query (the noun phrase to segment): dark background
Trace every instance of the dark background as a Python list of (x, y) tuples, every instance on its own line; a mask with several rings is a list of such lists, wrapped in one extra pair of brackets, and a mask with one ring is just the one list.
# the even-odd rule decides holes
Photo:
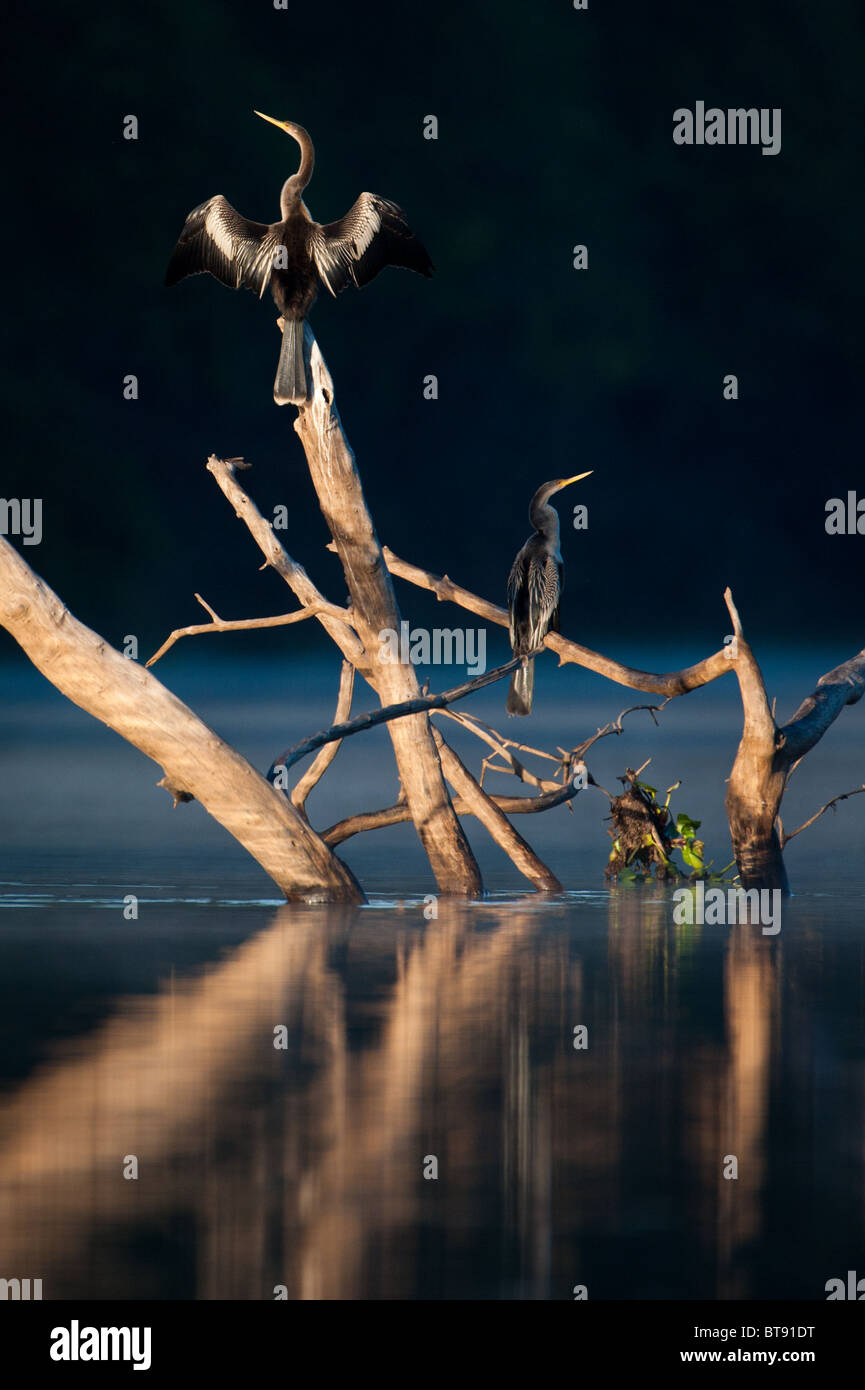
[[(321, 222), (340, 217), (364, 188), (400, 201), (438, 266), (433, 282), (391, 270), (362, 292), (321, 298), (312, 316), (381, 537), (399, 553), (502, 602), (510, 559), (527, 535), (526, 503), (541, 480), (593, 467), (595, 475), (563, 500), (567, 634), (627, 659), (627, 639), (665, 637), (689, 661), (716, 647), (729, 626), (720, 594), (731, 583), (752, 641), (797, 646), (837, 636), (839, 661), (860, 645), (863, 538), (825, 535), (825, 500), (865, 486), (861, 461), (862, 15), (852, 2), (610, 5), (476, 0), (458, 6), (257, 4), (148, 0), (148, 4), (12, 6), (5, 31), (7, 409), (0, 495), (44, 498), (44, 543), (21, 552), (81, 618), (116, 643), (136, 632), (146, 656), (176, 624), (198, 620), (197, 589), (229, 617), (284, 611), (295, 602), (273, 574), (258, 575), (259, 553), (203, 468), (208, 452), (246, 456), (256, 467), (244, 480), (263, 511), (285, 502), (293, 517), (284, 542), (335, 602), (345, 593), (292, 426), (295, 411), (270, 399), (279, 343), (273, 306), (201, 277), (164, 290), (163, 271), (188, 209), (218, 191), (250, 218), (274, 220), (282, 181), (297, 166), (295, 143), (251, 114), (254, 107), (308, 126), (318, 159), (306, 202)], [(772, 159), (755, 147), (675, 147), (671, 113), (700, 99), (708, 105), (782, 107), (782, 152)], [(329, 643), (314, 626), (229, 640), (244, 652)], [(591, 507), (588, 533), (570, 529), (567, 508), (579, 499)], [(403, 613), (419, 619), (426, 600), (402, 591)], [(722, 376), (738, 374), (740, 400), (722, 400)], [(572, 269), (572, 246), (589, 245), (589, 271)], [(139, 376), (140, 400), (123, 401), (124, 374)], [(440, 400), (422, 399), (424, 374), (439, 376)], [(123, 116), (138, 115), (138, 142), (122, 139)], [(440, 118), (438, 142), (421, 137), (426, 114)]]

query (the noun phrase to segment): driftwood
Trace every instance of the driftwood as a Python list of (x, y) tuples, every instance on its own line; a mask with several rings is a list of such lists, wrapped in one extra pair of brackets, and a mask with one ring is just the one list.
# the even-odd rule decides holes
[[(368, 812), (358, 813), (335, 824), (322, 832), (321, 837), (328, 845), (335, 847), (358, 833), (384, 828), (407, 822), (411, 818), (405, 803), (397, 803), (393, 806)], [(553, 791), (536, 796), (514, 796), (488, 795), (490, 801), (506, 815), (541, 813), (567, 803), (575, 797), (581, 788), (571, 781)], [(457, 796), (453, 803), (458, 815), (474, 815), (474, 810), (470, 804)]]
[(330, 606), (301, 565), (295, 562), (278, 539), (269, 520), (265, 519), (237, 481), (236, 469), (248, 466), (241, 459), (221, 460), (212, 455), (207, 461), (207, 468), (234, 509), (236, 516), (244, 522), (265, 557), (265, 563), (283, 578), (304, 608), (315, 609), (315, 616), (347, 660), (365, 675), (368, 665), (366, 653), (349, 621), (333, 617), (326, 611)]
[[(672, 698), (697, 689), (729, 671), (730, 665), (726, 650), (722, 649), (693, 666), (671, 673), (655, 674), (628, 667), (566, 638), (560, 634), (551, 632), (545, 637), (544, 646), (559, 655), (559, 665), (574, 663), (627, 687)], [(499, 626), (508, 627), (509, 619), (506, 610), (453, 583), (447, 576), (439, 577), (401, 560), (386, 545), (382, 551), (389, 571), (396, 576), (434, 593), (439, 600), (451, 602)]]
[(516, 867), (539, 891), (562, 892), (562, 885), (510, 823), (504, 813), (480, 786), (453, 749), (448, 746), (437, 730), (432, 731), (440, 755), (442, 768), (449, 783), (461, 800), (482, 823), (495, 841), (509, 856)]
[[(308, 327), (305, 340), (311, 393), (295, 424), (350, 595), (348, 607), (331, 604), (277, 538), (274, 530), (236, 480), (244, 460), (210, 458), (207, 467), (271, 566), (284, 579), (301, 605), (297, 611), (268, 618), (224, 620), (196, 594), (212, 621), (176, 629), (148, 662), (151, 666), (183, 636), (281, 626), (316, 618), (342, 653), (343, 667), (334, 725), (290, 749), (281, 762), (287, 766), (316, 749), (318, 755), (287, 797), (274, 788), (148, 673), (79, 624), (3, 538), (0, 547), (0, 619), (39, 668), (60, 690), (158, 762), (176, 803), (197, 798), (261, 864), (289, 899), (359, 902), (363, 895), (349, 870), (332, 854), (332, 846), (361, 831), (412, 820), (442, 892), (476, 897), (482, 890), (479, 870), (459, 820), (461, 814), (477, 817), (536, 889), (558, 891), (558, 881), (506, 819), (511, 814), (537, 813), (569, 802), (578, 788), (571, 780), (572, 769), (601, 737), (621, 733), (624, 715), (643, 708), (654, 718), (663, 705), (634, 706), (571, 750), (550, 754), (518, 743), (448, 705), (512, 671), (516, 660), (442, 694), (421, 693), (414, 666), (382, 659), (381, 633), (401, 630), (391, 574), (502, 627), (509, 625), (506, 610), (443, 578), (401, 560), (379, 542), (365, 502), (356, 464), (334, 405), (333, 382)], [(664, 704), (734, 670), (744, 710), (743, 732), (729, 782), (726, 805), (734, 851), (743, 885), (787, 888), (782, 847), (834, 805), (865, 788), (837, 796), (786, 837), (780, 819), (781, 801), (791, 773), (842, 711), (865, 694), (865, 650), (823, 677), (787, 724), (777, 727), (757, 663), (728, 590), (725, 595), (735, 640), (695, 665), (663, 674), (634, 669), (552, 632), (543, 644), (559, 656), (559, 664), (574, 663), (621, 685), (665, 697)], [(346, 736), (386, 722), (402, 786), (398, 805), (349, 817), (318, 836), (307, 821), (306, 802)], [(434, 710), (458, 721), (491, 748), (477, 780), (429, 722)], [(540, 793), (529, 797), (490, 796), (483, 786), (485, 773), (509, 772)], [(354, 674), (361, 674), (379, 698), (380, 710), (350, 719)], [(558, 764), (562, 783), (531, 773), (520, 754), (536, 755)], [(586, 769), (586, 785), (598, 785)]]
[[(816, 690), (805, 699), (790, 721), (778, 728), (767, 698), (760, 668), (745, 637), (730, 589), (723, 595), (733, 624), (734, 647), (726, 647), (695, 665), (676, 672), (655, 674), (624, 666), (557, 634), (549, 633), (544, 644), (559, 655), (560, 665), (570, 661), (626, 686), (671, 698), (684, 695), (733, 669), (739, 682), (744, 715), (743, 732), (728, 785), (726, 808), (735, 858), (743, 886), (789, 890), (779, 827), (781, 801), (793, 768), (817, 743), (845, 706), (857, 703), (865, 692), (865, 649), (818, 680)], [(507, 626), (507, 611), (453, 583), (447, 576), (437, 577), (399, 558), (385, 546), (383, 553), (390, 572), (498, 625)]]
[[(334, 405), (334, 384), (308, 324), (305, 329), (305, 348), (309, 355), (310, 400), (299, 409), (295, 427), (305, 452), (319, 504), (341, 560), (351, 600), (354, 628), (367, 656), (366, 677), (384, 706), (415, 699), (420, 693), (414, 666), (378, 661), (380, 631), (399, 631), (400, 615), (375, 528), (367, 508), (355, 460)], [(449, 798), (428, 715), (425, 711), (387, 724), (405, 797), (440, 890), (474, 896), (483, 891), (479, 869)]]
[[(290, 798), (293, 804), (301, 814), (306, 815), (306, 801), (311, 792), (321, 779), (335, 757), (341, 745), (341, 740), (336, 740), (322, 747), (310, 766), (292, 790)], [(344, 660), (342, 664), (334, 723), (338, 724), (347, 721), (350, 714), (354, 688), (355, 671), (350, 662)]]
[(148, 668), (156, 664), (176, 642), (183, 637), (232, 631), (253, 630), (293, 625), (322, 613), (326, 613), (343, 621), (349, 621), (348, 611), (322, 601), (286, 614), (251, 619), (229, 620), (222, 619), (198, 593), (193, 596), (212, 617), (209, 623), (195, 624), (174, 630), (153, 656), (145, 663)]
[(55, 593), (29, 567), (5, 539), (0, 537), (0, 621), (46, 678), (70, 700), (100, 720), (162, 767), (166, 786), (178, 800), (194, 798), (248, 850), (290, 901), (361, 901), (364, 896), (349, 869), (337, 859), (286, 798), (280, 795), (258, 772), (144, 668), (123, 655), (74, 618)]
[(449, 705), (509, 675), (526, 658), (518, 657), (503, 665), (449, 690), (433, 695), (419, 694), (412, 699), (364, 713), (309, 736), (284, 752), (271, 766), (267, 774), (270, 781), (279, 769), (287, 770), (308, 754), (327, 745), (379, 725), (421, 713), (444, 710)]
[(855, 704), (865, 693), (865, 650), (819, 679), (816, 690), (804, 700), (789, 722), (779, 728), (770, 707), (760, 668), (744, 636), (739, 616), (728, 589), (725, 595), (739, 649), (734, 664), (744, 708), (744, 730), (727, 788), (726, 807), (733, 845), (743, 886), (789, 890), (779, 826), (780, 808), (786, 785), (795, 766), (816, 744), (845, 706)]

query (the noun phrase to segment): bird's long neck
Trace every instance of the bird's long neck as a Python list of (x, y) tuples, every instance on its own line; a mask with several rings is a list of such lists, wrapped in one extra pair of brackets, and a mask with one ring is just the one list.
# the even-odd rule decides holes
[(530, 505), (529, 515), (530, 521), (535, 530), (541, 534), (554, 551), (559, 547), (560, 535), (560, 528), (558, 512), (547, 501), (548, 493), (544, 487), (535, 494)]
[(283, 218), (287, 217), (290, 211), (300, 202), (301, 196), (312, 176), (314, 165), (314, 148), (308, 132), (301, 126), (292, 123), (288, 131), (299, 144), (301, 151), (301, 161), (297, 172), (286, 180), (281, 193), (280, 205)]

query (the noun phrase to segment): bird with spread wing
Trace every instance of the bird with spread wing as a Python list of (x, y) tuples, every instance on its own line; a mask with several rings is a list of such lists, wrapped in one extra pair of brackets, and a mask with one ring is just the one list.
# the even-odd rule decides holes
[(273, 397), (277, 403), (302, 405), (309, 396), (303, 348), (305, 320), (322, 284), (335, 296), (348, 286), (365, 287), (386, 265), (405, 267), (429, 278), (434, 269), (427, 251), (413, 234), (399, 205), (377, 195), (364, 191), (343, 218), (325, 225), (312, 220), (302, 196), (314, 169), (314, 150), (308, 131), (296, 124), (255, 113), (292, 136), (301, 148), (300, 169), (285, 181), (280, 198), (281, 221), (268, 225), (250, 221), (239, 214), (221, 194), (213, 197), (189, 213), (168, 267), (165, 284), (172, 285), (189, 275), (207, 272), (232, 289), (248, 288), (261, 298), (269, 288), (280, 314), (282, 344)]

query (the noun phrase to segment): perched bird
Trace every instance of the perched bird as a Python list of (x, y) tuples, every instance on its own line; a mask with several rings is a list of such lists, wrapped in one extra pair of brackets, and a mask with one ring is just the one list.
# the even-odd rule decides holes
[(303, 404), (308, 395), (303, 353), (304, 321), (323, 283), (334, 296), (349, 285), (366, 286), (386, 265), (403, 266), (429, 278), (434, 268), (426, 250), (409, 228), (403, 212), (395, 203), (364, 191), (346, 215), (336, 222), (322, 225), (313, 221), (302, 197), (313, 171), (314, 151), (310, 136), (302, 126), (255, 113), (294, 137), (301, 149), (300, 169), (283, 183), (280, 200), (281, 221), (266, 226), (243, 217), (219, 194), (189, 213), (167, 270), (165, 284), (172, 285), (187, 276), (207, 271), (230, 288), (248, 287), (262, 297), (268, 287), (280, 312), (282, 346), (273, 395), (278, 404)]
[[(546, 633), (559, 630), (559, 609), (563, 575), (558, 514), (547, 499), (562, 489), (590, 475), (591, 471), (570, 478), (552, 480), (542, 485), (533, 496), (528, 514), (535, 531), (516, 556), (508, 580), (508, 605), (510, 620), (510, 641), (515, 656), (526, 656), (541, 646)], [(528, 716), (533, 706), (534, 660), (528, 660), (512, 674), (507, 704), (508, 714)]]

